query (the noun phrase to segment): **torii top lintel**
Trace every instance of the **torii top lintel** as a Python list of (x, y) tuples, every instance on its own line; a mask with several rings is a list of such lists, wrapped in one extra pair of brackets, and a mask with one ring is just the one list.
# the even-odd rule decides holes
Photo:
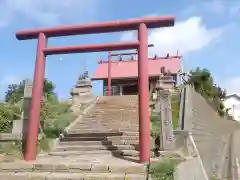
[(167, 27), (174, 26), (174, 17), (172, 16), (156, 16), (154, 17), (150, 17), (134, 19), (118, 21), (112, 21), (100, 23), (91, 23), (82, 25), (78, 25), (62, 26), (50, 28), (45, 28), (33, 30), (25, 30), (16, 32), (16, 36), (18, 40), (19, 40), (37, 39), (39, 34), (39, 33), (43, 33), (48, 37), (68, 36), (73, 35), (91, 34), (100, 33), (116, 32), (123, 31), (135, 30), (138, 28), (139, 24), (144, 23), (148, 28), (152, 28)]

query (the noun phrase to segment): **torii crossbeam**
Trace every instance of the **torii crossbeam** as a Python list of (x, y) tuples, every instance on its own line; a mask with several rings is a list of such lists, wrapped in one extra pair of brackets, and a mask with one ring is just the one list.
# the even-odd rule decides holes
[[(148, 162), (150, 157), (150, 128), (148, 96), (149, 95), (148, 88), (149, 83), (148, 78), (148, 28), (154, 28), (174, 26), (174, 17), (170, 16), (157, 16), (155, 17), (151, 17), (119, 21), (113, 21), (101, 23), (95, 23), (80, 25), (66, 26), (62, 26), (51, 28), (45, 28), (41, 29), (20, 31), (15, 34), (18, 40), (38, 39), (37, 55), (36, 60), (32, 93), (32, 100), (30, 110), (27, 139), (25, 159), (27, 161), (36, 159), (36, 151), (40, 118), (40, 103), (42, 98), (42, 94), (44, 78), (46, 56), (49, 55), (59, 54), (80, 53), (90, 52), (111, 51), (119, 50), (138, 49), (138, 71), (139, 105), (139, 133), (140, 155), (140, 162)], [(130, 30), (138, 30), (138, 40), (130, 42), (126, 42), (106, 44), (87, 45), (77, 46), (55, 47), (47, 47), (47, 39), (51, 37), (91, 34), (126, 31)]]

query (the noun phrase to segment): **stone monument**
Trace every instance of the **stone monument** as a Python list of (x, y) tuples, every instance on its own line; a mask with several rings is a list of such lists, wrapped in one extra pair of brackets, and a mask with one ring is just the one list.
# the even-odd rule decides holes
[(166, 73), (165, 70), (161, 69), (161, 75), (156, 85), (157, 94), (157, 112), (159, 112), (161, 116), (160, 115), (161, 121), (161, 130), (160, 145), (160, 149), (165, 150), (172, 150), (174, 147), (173, 130), (172, 117), (171, 98), (171, 94), (170, 89), (172, 89), (172, 86), (170, 86), (170, 82), (172, 85), (174, 82), (173, 77), (169, 74), (171, 73)]
[(29, 116), (29, 112), (32, 98), (32, 89), (33, 83), (30, 79), (26, 79), (25, 81), (24, 79), (24, 95), (22, 99), (22, 116), (20, 120), (14, 120), (13, 123), (12, 133), (15, 134), (22, 134), (24, 138), (27, 132), (27, 128)]
[(75, 88), (73, 88), (71, 92), (72, 98), (72, 111), (76, 114), (80, 113), (81, 112), (81, 108), (87, 104), (91, 103), (93, 101), (93, 97), (92, 88), (91, 82), (88, 75), (88, 71), (85, 71), (84, 73), (80, 75), (75, 86)]

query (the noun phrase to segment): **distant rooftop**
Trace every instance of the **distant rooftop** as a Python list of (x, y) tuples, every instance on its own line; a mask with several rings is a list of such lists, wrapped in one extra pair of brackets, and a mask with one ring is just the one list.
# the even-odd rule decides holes
[[(160, 76), (160, 68), (164, 66), (166, 70), (171, 72), (173, 74), (177, 74), (181, 68), (181, 57), (179, 56), (168, 56), (164, 57), (161, 57), (149, 58), (148, 67), (148, 72), (150, 77)], [(132, 59), (134, 60), (123, 60), (119, 61), (119, 60), (112, 61), (111, 66), (111, 75), (112, 79), (120, 79), (133, 78), (137, 78), (138, 76), (138, 64), (136, 59)], [(91, 80), (100, 80), (107, 79), (108, 77), (108, 61), (100, 61), (97, 69), (93, 75)]]

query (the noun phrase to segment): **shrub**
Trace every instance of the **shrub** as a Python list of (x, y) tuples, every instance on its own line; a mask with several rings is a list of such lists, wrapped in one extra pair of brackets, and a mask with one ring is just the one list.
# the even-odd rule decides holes
[(68, 126), (75, 118), (75, 117), (71, 112), (70, 107), (71, 106), (63, 103), (53, 103), (43, 102), (42, 105), (41, 113), (42, 129), (44, 134), (49, 138), (57, 138), (63, 132), (64, 128)]
[(11, 132), (12, 126), (12, 121), (16, 119), (20, 119), (21, 115), (20, 104), (11, 105), (2, 103), (1, 105), (0, 103), (0, 133), (6, 133)]
[(176, 167), (176, 163), (172, 160), (168, 159), (170, 160), (165, 160), (161, 162), (158, 163), (151, 168), (151, 172), (150, 172), (152, 175), (152, 177), (157, 179), (158, 180), (174, 180), (174, 174)]
[(59, 137), (59, 135), (63, 132), (64, 128), (65, 128), (74, 120), (74, 116), (70, 114), (63, 114), (56, 119), (52, 119), (46, 120), (44, 124), (43, 133), (49, 138), (55, 138)]
[(45, 136), (42, 137), (42, 138), (38, 140), (38, 152), (39, 152), (43, 150), (44, 151), (48, 151), (50, 148), (50, 144), (49, 144), (51, 140), (52, 139), (50, 139)]
[(151, 125), (151, 136), (154, 138), (158, 136), (161, 130), (161, 126), (160, 119), (159, 115), (155, 114), (154, 114), (150, 117)]

